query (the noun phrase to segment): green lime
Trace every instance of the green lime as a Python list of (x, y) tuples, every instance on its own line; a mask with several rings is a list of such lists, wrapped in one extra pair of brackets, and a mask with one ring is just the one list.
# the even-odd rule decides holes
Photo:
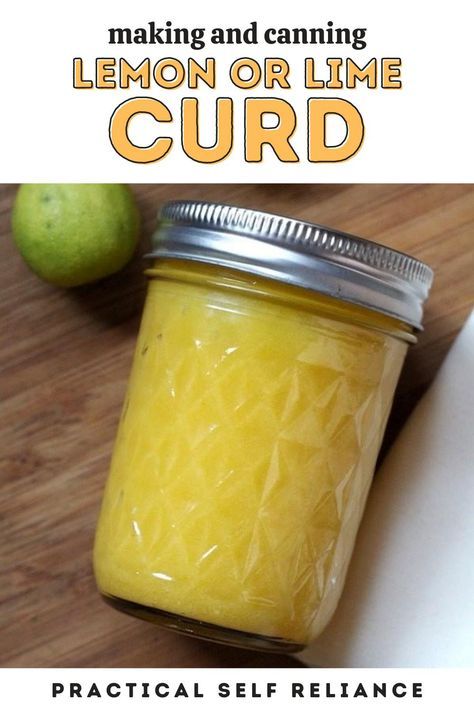
[(58, 286), (71, 287), (98, 280), (119, 270), (131, 259), (137, 245), (139, 228), (139, 213), (130, 189), (126, 185), (112, 184), (24, 184), (18, 189), (12, 215), (12, 224), (14, 239), (23, 258), (33, 271), (43, 279)]

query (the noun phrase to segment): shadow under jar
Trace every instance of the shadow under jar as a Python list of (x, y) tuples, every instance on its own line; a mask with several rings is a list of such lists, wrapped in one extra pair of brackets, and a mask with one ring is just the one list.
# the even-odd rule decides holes
[(231, 644), (271, 651), (302, 650), (327, 624), (339, 599), (405, 352), (421, 325), (422, 307), (432, 280), (432, 271), (419, 261), (383, 246), (312, 224), (235, 207), (207, 203), (177, 202), (165, 205), (153, 240), (148, 295), (95, 540), (94, 565), (98, 586), (107, 601), (119, 609), (184, 633)]

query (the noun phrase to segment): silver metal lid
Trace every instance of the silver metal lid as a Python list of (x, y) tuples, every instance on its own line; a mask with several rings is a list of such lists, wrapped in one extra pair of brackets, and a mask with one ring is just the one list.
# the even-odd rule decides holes
[(160, 222), (152, 238), (152, 250), (148, 257), (184, 259), (224, 266), (311, 290), (392, 316), (420, 330), (424, 305), (433, 279), (433, 272), (427, 265), (407, 255), (370, 241), (308, 222), (234, 206), (192, 201), (176, 201), (165, 204), (159, 215)]

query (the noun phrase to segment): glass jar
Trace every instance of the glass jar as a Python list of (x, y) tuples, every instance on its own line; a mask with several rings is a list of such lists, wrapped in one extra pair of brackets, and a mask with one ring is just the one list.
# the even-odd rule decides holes
[(132, 371), (97, 529), (94, 556), (95, 574), (100, 591), (109, 603), (124, 611), (182, 632), (226, 643), (272, 651), (301, 650), (328, 623), (340, 596), (399, 374), (409, 343), (413, 344), (432, 277), (431, 269), (414, 259), (375, 244), (314, 225), (234, 207), (180, 201), (165, 206), (153, 243), (149, 288)]

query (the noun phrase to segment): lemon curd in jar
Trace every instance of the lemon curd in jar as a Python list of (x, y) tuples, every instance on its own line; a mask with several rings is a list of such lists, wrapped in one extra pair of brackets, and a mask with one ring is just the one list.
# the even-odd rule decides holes
[(98, 587), (109, 602), (123, 610), (184, 632), (231, 643), (271, 650), (299, 650), (326, 625), (339, 599), (396, 385), (409, 341), (413, 341), (412, 328), (393, 317), (305, 289), (220, 266), (176, 259), (157, 259), (148, 271), (149, 287), (131, 375), (96, 534), (94, 565)]

